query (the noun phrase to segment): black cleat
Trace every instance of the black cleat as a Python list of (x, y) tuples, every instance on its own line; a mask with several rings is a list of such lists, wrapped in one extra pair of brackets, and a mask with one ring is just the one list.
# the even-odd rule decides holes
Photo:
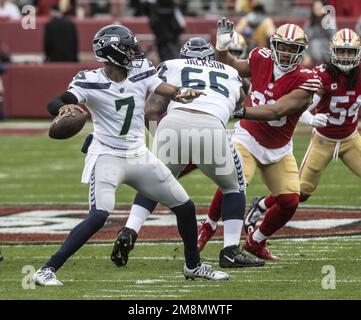
[(133, 250), (135, 242), (137, 238), (137, 233), (132, 229), (125, 227), (119, 231), (118, 235), (112, 250), (111, 259), (118, 267), (124, 266), (127, 264), (129, 252)]
[(254, 267), (260, 267), (264, 265), (265, 261), (260, 259), (251, 257), (246, 255), (245, 253), (240, 251), (240, 245), (234, 245), (226, 247), (220, 251), (219, 259), (219, 265), (224, 268), (231, 268)]
[(254, 231), (257, 222), (261, 217), (266, 210), (262, 209), (259, 205), (259, 202), (265, 198), (264, 196), (260, 196), (252, 198), (250, 208), (248, 212), (245, 216), (244, 218), (244, 222), (243, 226), (246, 233), (248, 234)]
[(1, 248), (0, 251), (0, 263), (3, 259), (4, 261), (4, 258), (1, 252)]

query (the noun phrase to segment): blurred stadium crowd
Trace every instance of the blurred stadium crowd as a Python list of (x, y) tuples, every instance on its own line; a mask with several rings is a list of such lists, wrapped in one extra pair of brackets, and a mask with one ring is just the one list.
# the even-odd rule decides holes
[[(304, 60), (304, 65), (310, 67), (329, 60), (328, 41), (338, 28), (348, 27), (361, 34), (361, 2), (350, 0), (337, 1), (333, 0), (315, 1), (307, 0), (144, 0), (0, 0), (0, 120), (4, 115), (2, 109), (3, 97), (6, 93), (1, 78), (6, 72), (7, 64), (14, 63), (72, 62), (76, 63), (93, 59), (90, 47), (87, 53), (82, 48), (81, 44), (85, 37), (79, 27), (84, 21), (88, 24), (97, 23), (96, 30), (103, 19), (105, 25), (111, 22), (119, 23), (140, 22), (144, 24), (140, 37), (143, 42), (142, 50), (156, 64), (162, 61), (178, 57), (179, 49), (186, 38), (199, 32), (214, 42), (215, 36), (216, 21), (222, 16), (230, 17), (235, 23), (235, 28), (240, 35), (241, 58), (246, 58), (248, 53), (257, 46), (269, 47), (269, 39), (276, 27), (291, 20), (305, 29), (310, 41), (308, 53)], [(41, 42), (41, 50), (34, 44), (33, 48), (28, 46), (26, 52), (10, 41), (26, 31), (19, 27), (10, 29), (13, 34), (9, 34), (3, 26), (13, 25), (29, 14), (29, 4), (35, 8), (36, 18), (44, 22), (43, 27), (35, 37)], [(202, 23), (212, 23), (213, 28), (204, 33), (205, 29), (200, 27)], [(327, 11), (330, 4), (336, 10)], [(138, 36), (137, 28), (132, 28)]]

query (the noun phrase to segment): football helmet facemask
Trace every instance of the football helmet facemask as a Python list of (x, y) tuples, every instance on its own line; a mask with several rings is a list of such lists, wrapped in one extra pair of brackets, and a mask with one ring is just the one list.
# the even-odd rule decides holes
[(359, 35), (352, 30), (346, 28), (342, 29), (335, 33), (330, 42), (330, 47), (331, 63), (343, 72), (347, 72), (356, 67), (360, 63), (361, 51), (361, 41)]
[(280, 69), (285, 72), (293, 70), (302, 60), (306, 49), (308, 45), (308, 40), (307, 36), (302, 28), (297, 25), (293, 24), (284, 24), (276, 29), (275, 33), (271, 36), (270, 41), (270, 47), (272, 52), (271, 56), (272, 58)]
[(185, 44), (183, 46), (180, 51), (180, 58), (185, 59), (194, 58), (210, 60), (215, 60), (215, 52), (213, 47), (210, 42), (203, 38), (199, 37), (195, 37), (188, 40), (187, 40)]
[(135, 52), (139, 43), (133, 33), (127, 27), (119, 25), (109, 25), (100, 29), (95, 35), (93, 39), (93, 50), (97, 61), (102, 62), (108, 62), (112, 64), (126, 69), (137, 68), (141, 67), (144, 59), (144, 54), (140, 52)]

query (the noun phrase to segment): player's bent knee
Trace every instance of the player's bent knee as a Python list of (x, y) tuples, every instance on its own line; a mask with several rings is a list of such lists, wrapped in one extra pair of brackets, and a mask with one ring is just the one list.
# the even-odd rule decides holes
[(98, 210), (102, 210), (106, 212), (109, 212), (113, 211), (115, 204), (115, 188), (112, 186), (108, 184), (98, 183), (100, 184), (96, 184), (95, 191), (95, 203), (91, 205), (94, 206)]
[(101, 227), (104, 225), (109, 215), (109, 213), (105, 211), (101, 210), (97, 210), (94, 206), (90, 211), (89, 214), (90, 217), (94, 222), (95, 223)]
[(282, 209), (286, 209), (291, 211), (295, 211), (297, 208), (300, 200), (300, 196), (298, 194), (294, 193), (292, 194), (283, 194), (278, 196), (277, 199), (277, 203)]

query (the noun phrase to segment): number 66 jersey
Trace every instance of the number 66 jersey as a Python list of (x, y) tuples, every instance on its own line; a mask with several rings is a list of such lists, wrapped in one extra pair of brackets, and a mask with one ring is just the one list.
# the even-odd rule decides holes
[(323, 136), (332, 139), (341, 140), (350, 136), (357, 130), (358, 118), (358, 111), (361, 104), (361, 75), (359, 74), (358, 86), (353, 89), (348, 90), (346, 87), (347, 83), (347, 76), (340, 73), (338, 81), (334, 80), (326, 70), (325, 65), (321, 65), (315, 68), (321, 79), (323, 89), (325, 93), (316, 108), (317, 113), (329, 113), (329, 115), (327, 126), (323, 128), (316, 128), (315, 130)]

